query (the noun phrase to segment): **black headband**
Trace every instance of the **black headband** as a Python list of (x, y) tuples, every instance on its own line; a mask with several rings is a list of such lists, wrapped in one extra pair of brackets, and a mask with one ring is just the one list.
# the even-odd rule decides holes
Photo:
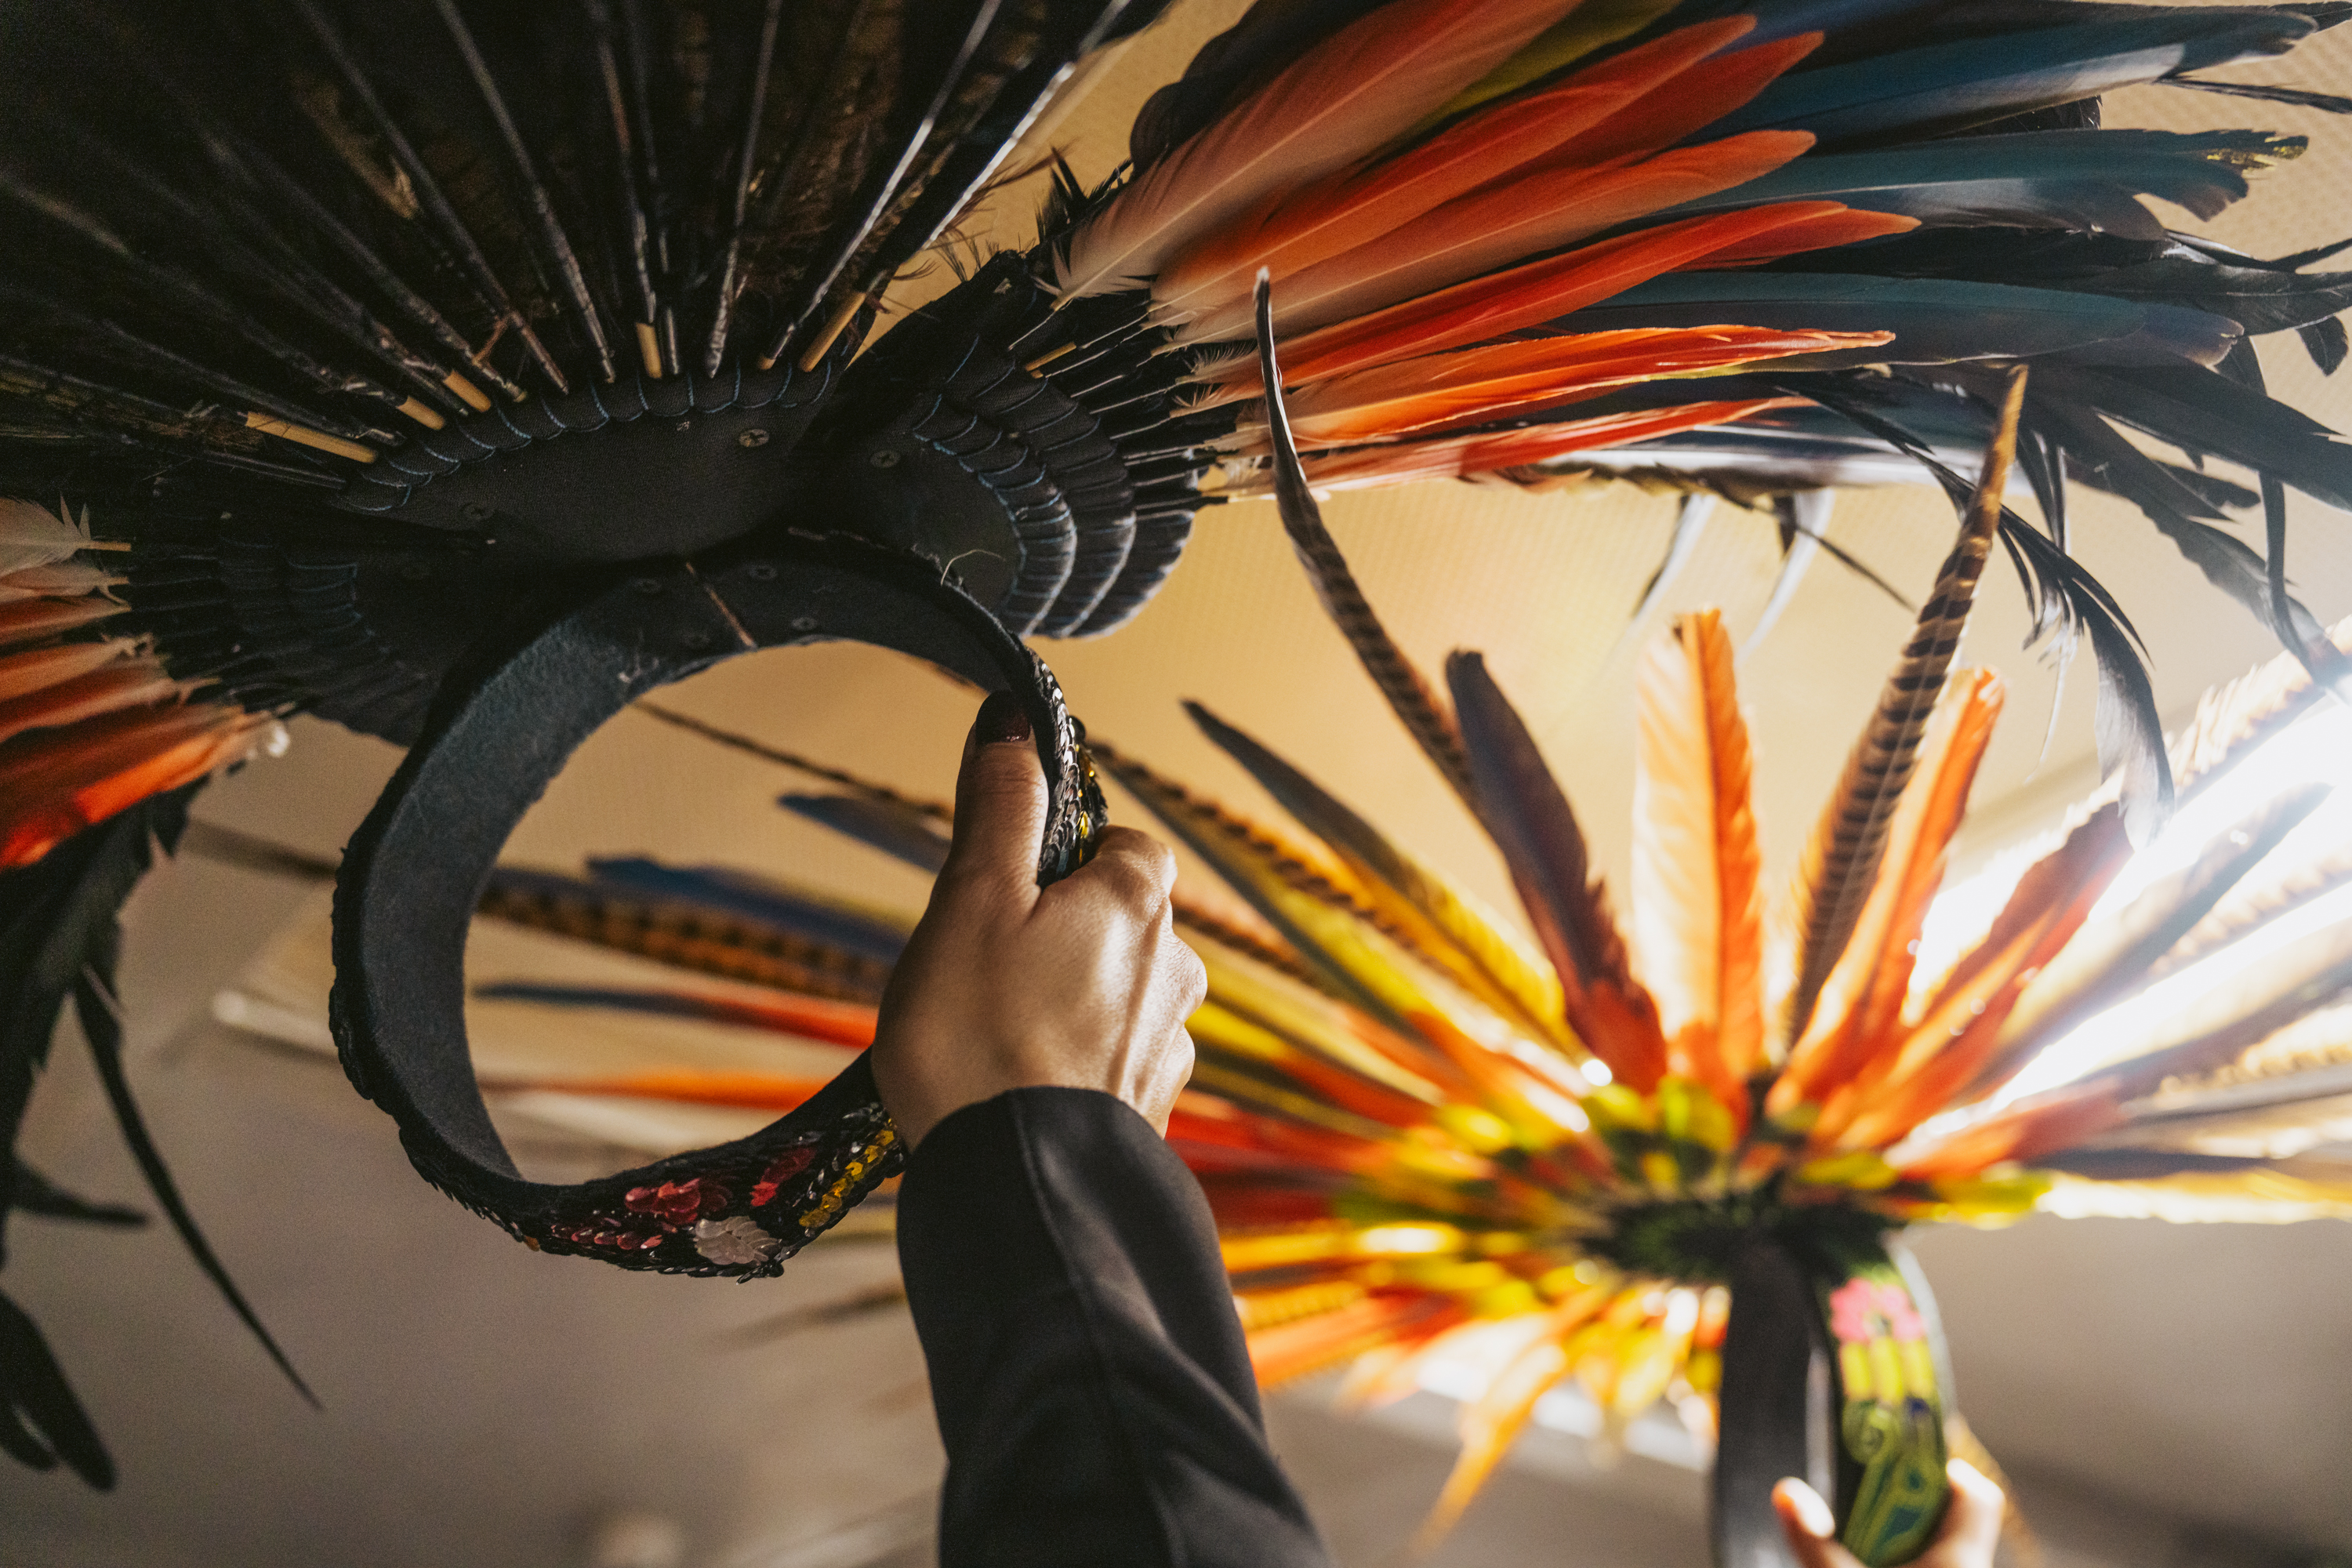
[(1795, 1568), (1770, 1494), (1781, 1477), (1802, 1478), (1835, 1508), (1842, 1542), (1868, 1568), (1909, 1562), (1925, 1549), (1939, 1526), (1948, 1499), (1946, 1421), (1953, 1409), (1952, 1376), (1935, 1303), (1917, 1265), (1899, 1244), (1849, 1238), (1759, 1236), (1740, 1250), (1730, 1273), (1731, 1313), (1722, 1351), (1718, 1442), (1710, 1488), (1716, 1568)]
[(772, 532), (656, 570), (642, 568), (449, 679), (415, 746), (348, 848), (337, 882), (331, 1018), (341, 1058), (356, 1088), (396, 1119), (412, 1162), (430, 1183), (535, 1247), (642, 1268), (704, 1275), (771, 1273), (898, 1166), (904, 1155), (862, 1056), (810, 1100), (753, 1136), (576, 1186), (530, 1183), (518, 1173), (491, 1123), (475, 1079), (465, 1030), (463, 961), (469, 920), (509, 834), (576, 748), (606, 720), (646, 692), (740, 653), (793, 643), (851, 639), (908, 653), (1021, 701), (1031, 720), (1052, 797), (1038, 878), (1049, 882), (1083, 864), (1105, 824), (1104, 804), (1052, 673), (984, 609), (924, 562), (846, 538)]

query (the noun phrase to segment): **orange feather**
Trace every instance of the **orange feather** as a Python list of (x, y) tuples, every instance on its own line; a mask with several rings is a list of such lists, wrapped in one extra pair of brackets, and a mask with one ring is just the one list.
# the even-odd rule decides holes
[(1886, 1042), (1898, 1019), (1915, 963), (1914, 944), (1943, 875), (1949, 844), (1959, 826), (1973, 781), (2001, 710), (2003, 690), (1998, 677), (1987, 670), (1957, 670), (1921, 749), (1920, 763), (1897, 807), (1873, 889), (1843, 954), (1825, 983), (1806, 1033), (1791, 1052), (1769, 1100), (1771, 1113), (1782, 1116), (1804, 1100), (1819, 1102), (1843, 1086), (1873, 1050)]
[(145, 656), (95, 669), (0, 703), (0, 743), (34, 730), (64, 726), (128, 708), (145, 706), (179, 695), (184, 689), (153, 658)]
[(1282, 1121), (1254, 1112), (1223, 1099), (1187, 1089), (1171, 1112), (1166, 1137), (1194, 1169), (1289, 1170), (1371, 1174), (1386, 1166), (1391, 1157), (1381, 1144), (1348, 1134)]
[(1265, 1329), (1247, 1336), (1247, 1347), (1260, 1386), (1271, 1387), (1303, 1377), (1406, 1332), (1427, 1330), (1436, 1321), (1458, 1321), (1465, 1313), (1449, 1297), (1412, 1291), (1381, 1291), (1332, 1312)]
[(1139, 286), (1189, 247), (1267, 196), (1353, 163), (1402, 135), (1571, 10), (1577, 0), (1397, 0), (1356, 21), (1310, 49), (1255, 94), (1138, 176), (1075, 232), (1057, 261), (1057, 285), (1066, 300)]
[(1825, 1114), (1813, 1134), (1816, 1144), (1832, 1137), (1847, 1148), (1885, 1145), (1902, 1136), (1977, 1079), (1997, 1052), (2001, 1027), (2031, 978), (2072, 940), (2129, 855), (2119, 816), (2112, 805), (2079, 827), (2058, 849), (2031, 868), (1983, 942), (1965, 959), (1932, 1001), (1919, 1022), (1894, 1048), (1882, 1047), (1854, 1081), (1841, 1115)]
[[(1689, 329), (1643, 329), (1493, 344), (1363, 371), (1311, 385), (1288, 401), (1297, 437), (1304, 447), (1339, 446), (1487, 423), (1516, 410), (1538, 409), (1595, 395), (1610, 388), (1664, 377), (1723, 373), (1751, 363), (1832, 350), (1873, 346), (1890, 341), (1890, 334), (1787, 331), (1735, 326)], [(1236, 439), (1245, 449), (1263, 443), (1264, 426), (1244, 426)]]
[(1788, 204), (1791, 206), (1811, 205), (1829, 205), (1832, 209), (1812, 216), (1797, 217), (1709, 252), (1703, 261), (1709, 269), (1770, 260), (1911, 231), (1918, 221), (1897, 215), (1837, 207), (1831, 204)]
[(1705, 1083), (1738, 1117), (1747, 1102), (1745, 1079), (1762, 1065), (1760, 856), (1751, 803), (1752, 753), (1734, 687), (1732, 646), (1716, 611), (1682, 617), (1650, 647), (1640, 666), (1631, 925), (1639, 971), (1659, 1010), (1672, 1073)]
[(1745, 105), (1820, 45), (1822, 34), (1806, 33), (1702, 60), (1544, 160), (1546, 166), (1595, 166), (1631, 157), (1645, 156), (1681, 142)]
[(1425, 479), (1458, 478), (1547, 461), (1576, 451), (1642, 440), (1674, 432), (1744, 419), (1757, 413), (1800, 404), (1800, 399), (1774, 398), (1701, 403), (1533, 427), (1489, 436), (1469, 436), (1370, 447), (1306, 460), (1308, 479), (1318, 487), (1339, 489)]
[(0, 647), (47, 637), (128, 611), (128, 605), (91, 595), (68, 600), (39, 598), (0, 604)]
[(824, 1087), (826, 1080), (757, 1073), (677, 1068), (664, 1068), (609, 1077), (535, 1079), (482, 1079), (482, 1088), (497, 1090), (550, 1090), (573, 1094), (644, 1099), (782, 1112), (795, 1109)]
[(1258, 267), (1270, 268), (1277, 284), (1303, 268), (1386, 236), (1409, 220), (1569, 144), (1753, 28), (1753, 18), (1738, 16), (1687, 27), (1570, 77), (1552, 88), (1486, 108), (1396, 158), (1340, 172), (1265, 202), (1258, 212), (1212, 233), (1160, 273), (1152, 287), (1156, 305), (1188, 316), (1247, 299)]
[(192, 782), (251, 752), (268, 721), (227, 707), (194, 704), (109, 715), (55, 732), (25, 736), (0, 748), (0, 868), (30, 864), (60, 841), (144, 799)]
[(62, 644), (32, 649), (0, 658), (0, 701), (10, 701), (102, 667), (132, 652), (138, 645), (129, 640), (114, 639)]
[[(1412, 300), (1671, 207), (1743, 184), (1790, 162), (1811, 147), (1814, 138), (1803, 132), (1750, 132), (1703, 145), (1673, 149), (1626, 166), (1552, 170), (1489, 186), (1444, 205), (1377, 240), (1305, 268), (1288, 279), (1275, 311), (1276, 330), (1285, 335), (1325, 326)], [(1244, 300), (1188, 322), (1179, 338), (1187, 342), (1241, 339), (1250, 332), (1250, 306)]]
[(1940, 1177), (1969, 1175), (2005, 1162), (2027, 1163), (2074, 1145), (2116, 1124), (2122, 1117), (2113, 1086), (2094, 1084), (2062, 1090), (2021, 1103), (1934, 1144), (1897, 1168), (1904, 1179), (1926, 1181)]
[[(1456, 349), (1550, 321), (1668, 272), (1709, 262), (1719, 253), (1737, 248), (1743, 258), (1792, 253), (1807, 247), (1775, 247), (1780, 233), (1807, 233), (1837, 219), (1858, 232), (1842, 233), (1836, 242), (1915, 228), (1916, 219), (1853, 212), (1833, 202), (1788, 203), (1677, 221), (1612, 238), (1439, 291), (1283, 342), (1286, 384), (1299, 385), (1382, 362)], [(1229, 396), (1262, 395), (1263, 383), (1254, 357), (1235, 361), (1213, 380), (1244, 384)]]

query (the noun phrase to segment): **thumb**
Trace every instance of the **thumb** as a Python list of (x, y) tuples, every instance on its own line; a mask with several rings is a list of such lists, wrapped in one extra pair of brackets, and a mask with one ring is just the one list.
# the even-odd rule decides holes
[(1832, 1510), (1815, 1489), (1802, 1480), (1792, 1477), (1781, 1479), (1772, 1489), (1771, 1500), (1790, 1551), (1800, 1568), (1858, 1568), (1855, 1559), (1833, 1539), (1835, 1525)]
[(958, 783), (952, 842), (941, 876), (942, 882), (993, 887), (1035, 899), (1037, 868), (1048, 812), (1048, 794), (1028, 714), (1011, 693), (997, 692), (984, 700), (968, 739)]

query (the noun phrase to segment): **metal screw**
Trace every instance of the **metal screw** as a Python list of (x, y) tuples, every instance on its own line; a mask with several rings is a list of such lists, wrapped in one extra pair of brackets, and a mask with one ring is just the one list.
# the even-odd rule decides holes
[(768, 430), (755, 427), (742, 431), (737, 438), (737, 445), (747, 449), (753, 449), (765, 446), (771, 438)]
[(803, 616), (795, 618), (790, 623), (793, 629), (797, 632), (812, 632), (818, 628), (819, 623), (814, 617)]
[(756, 563), (747, 566), (746, 574), (751, 580), (763, 583), (774, 581), (779, 574), (775, 565), (765, 563)]
[(487, 503), (476, 501), (465, 503), (460, 509), (462, 513), (468, 521), (478, 523), (488, 521), (494, 514), (495, 509)]
[(869, 455), (869, 465), (877, 468), (886, 469), (897, 467), (902, 459), (898, 452), (886, 447), (877, 449)]
[(681, 639), (683, 646), (691, 650), (701, 650), (709, 647), (712, 640), (708, 633), (698, 631), (685, 633)]
[(635, 593), (647, 596), (656, 596), (664, 592), (663, 584), (656, 579), (650, 577), (642, 577), (632, 581), (631, 587)]

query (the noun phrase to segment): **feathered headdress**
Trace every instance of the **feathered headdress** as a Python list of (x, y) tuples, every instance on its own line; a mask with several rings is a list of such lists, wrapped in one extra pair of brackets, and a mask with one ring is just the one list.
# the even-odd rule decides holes
[[(1621, 923), (1592, 871), (1581, 830), (1529, 733), (1475, 654), (1454, 657), (1442, 700), (1384, 640), (1302, 490), (1284, 486), (1286, 518), (1346, 629), (1438, 771), (1456, 782), (1513, 873), (1537, 948), (1269, 748), (1197, 705), (1195, 721), (1283, 805), (1295, 827), (1249, 821), (1099, 742), (1096, 761), (1253, 908), (1277, 942), (1195, 916), (1186, 927), (1209, 964), (1209, 1000), (1189, 1022), (1200, 1064), (1169, 1131), (1208, 1190), (1260, 1376), (1274, 1384), (1344, 1363), (1348, 1398), (1373, 1403), (1411, 1392), (1440, 1367), (1463, 1405), (1464, 1453), (1423, 1534), (1444, 1531), (1553, 1388), (1580, 1388), (1613, 1434), (1665, 1400), (1711, 1444), (1724, 1423), (1742, 1430), (1717, 1479), (1718, 1540), (1777, 1550), (1766, 1489), (1804, 1464), (1804, 1390), (1771, 1386), (1817, 1342), (1835, 1368), (1830, 1429), (1845, 1433), (1835, 1480), (1845, 1541), (1868, 1562), (1901, 1562), (1933, 1531), (1947, 1447), (1972, 1445), (1953, 1407), (1927, 1286), (1894, 1238), (1924, 1219), (2000, 1226), (2028, 1212), (2288, 1220), (2352, 1214), (2352, 1169), (2307, 1154), (2347, 1126), (2341, 999), (2352, 993), (2352, 927), (2337, 906), (2352, 861), (2289, 838), (2326, 800), (2326, 784), (2284, 780), (2217, 817), (2234, 770), (2325, 699), (2292, 656), (2210, 696), (2170, 754), (2194, 812), (2136, 857), (2112, 786), (2084, 806), (1957, 942), (1940, 900), (1948, 851), (2002, 701), (1997, 676), (1955, 664), (2025, 392), (2018, 375), (1955, 548), (1780, 900), (1765, 889), (1729, 637), (1712, 611), (1681, 617), (1642, 658), (1631, 916)], [(920, 863), (936, 864), (939, 817), (870, 785), (787, 803)], [(596, 1086), (656, 1098), (743, 1100), (747, 1085), (677, 1074)], [(559, 1005), (645, 1004), (594, 989), (537, 998)], [(685, 987), (660, 1005), (728, 1016)]]

